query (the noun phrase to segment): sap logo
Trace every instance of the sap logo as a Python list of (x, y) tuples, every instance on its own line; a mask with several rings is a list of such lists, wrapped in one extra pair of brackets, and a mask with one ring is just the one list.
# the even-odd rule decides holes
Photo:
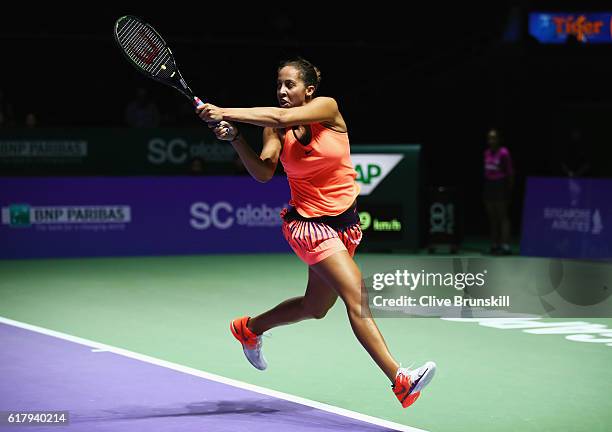
[(368, 164), (364, 172), (362, 165), (356, 165), (355, 169), (358, 175), (357, 180), (364, 184), (370, 184), (372, 180), (380, 176), (382, 171), (380, 166), (376, 164)]
[(360, 195), (370, 195), (382, 181), (395, 167), (405, 156), (401, 154), (352, 154), (351, 156), (357, 175), (356, 181), (360, 183), (361, 188)]

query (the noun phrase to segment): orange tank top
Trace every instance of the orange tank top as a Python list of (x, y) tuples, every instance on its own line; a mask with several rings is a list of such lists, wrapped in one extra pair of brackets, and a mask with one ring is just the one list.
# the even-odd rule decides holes
[(291, 192), (291, 200), (289, 204), (295, 207), (298, 213), (305, 217), (334, 216), (340, 214), (349, 208), (359, 194), (360, 188), (355, 180), (357, 176), (350, 157), (350, 148), (348, 133), (338, 132), (325, 127), (319, 123), (309, 124), (312, 139), (306, 144), (298, 141), (293, 129), (287, 128), (280, 159), (287, 176)]

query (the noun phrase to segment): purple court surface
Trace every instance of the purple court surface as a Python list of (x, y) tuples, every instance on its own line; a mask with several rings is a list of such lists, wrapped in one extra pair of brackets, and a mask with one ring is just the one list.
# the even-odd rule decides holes
[(132, 358), (123, 355), (21, 328), (0, 323), (0, 412), (47, 411), (69, 411), (69, 424), (54, 426), (2, 424), (0, 429), (10, 431), (110, 431), (117, 432), (140, 431), (208, 431), (291, 431), (348, 431), (379, 432), (396, 430), (246, 389)]

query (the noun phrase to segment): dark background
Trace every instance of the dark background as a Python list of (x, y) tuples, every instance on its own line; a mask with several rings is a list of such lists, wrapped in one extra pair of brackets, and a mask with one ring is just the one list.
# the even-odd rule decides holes
[(0, 86), (15, 108), (15, 126), (20, 127), (27, 112), (35, 112), (41, 128), (124, 127), (124, 107), (134, 96), (136, 87), (146, 87), (162, 111), (162, 126), (202, 128), (202, 134), (210, 133), (194, 115), (188, 101), (172, 89), (144, 78), (124, 60), (112, 38), (113, 22), (121, 15), (134, 14), (151, 23), (171, 45), (181, 72), (197, 95), (221, 106), (276, 106), (275, 90), (276, 68), (280, 59), (301, 55), (320, 67), (323, 77), (319, 94), (335, 97), (348, 124), (352, 144), (422, 143), (426, 185), (454, 185), (464, 190), (466, 234), (487, 234), (487, 224), (481, 200), (482, 158), (488, 128), (500, 127), (504, 143), (513, 154), (518, 180), (512, 207), (513, 235), (518, 237), (525, 177), (530, 176), (563, 176), (557, 160), (562, 143), (566, 141), (572, 128), (580, 127), (583, 133), (583, 147), (592, 167), (586, 176), (609, 177), (612, 173), (611, 131), (612, 95), (610, 88), (612, 45), (588, 45), (573, 43), (558, 46), (540, 45), (527, 36), (527, 13), (532, 10), (609, 11), (594, 2), (529, 2), (446, 3), (350, 3), (341, 7), (304, 2), (255, 7), (229, 3), (179, 3), (163, 7), (122, 7), (80, 4), (77, 8), (44, 10), (32, 4), (29, 10), (2, 11), (0, 33), (2, 52)]

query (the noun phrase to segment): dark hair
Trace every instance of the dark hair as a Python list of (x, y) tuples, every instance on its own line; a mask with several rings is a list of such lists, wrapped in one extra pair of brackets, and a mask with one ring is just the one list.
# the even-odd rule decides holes
[(295, 67), (299, 71), (300, 77), (307, 87), (311, 85), (315, 86), (315, 92), (318, 87), (321, 81), (321, 73), (319, 69), (307, 60), (300, 57), (294, 59), (284, 60), (279, 63), (278, 71), (284, 67), (289, 66)]

